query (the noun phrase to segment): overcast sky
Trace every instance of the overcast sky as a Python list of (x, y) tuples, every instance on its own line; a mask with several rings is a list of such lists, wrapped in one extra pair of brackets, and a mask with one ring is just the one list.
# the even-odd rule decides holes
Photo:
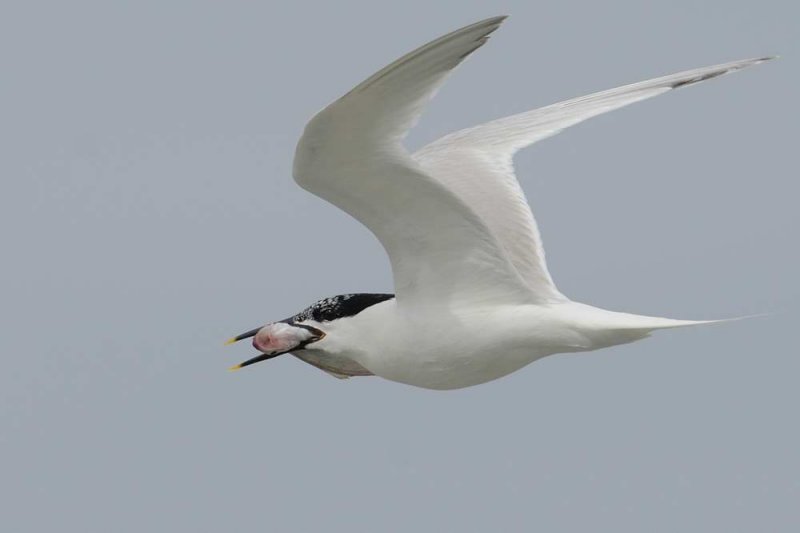
[[(0, 238), (2, 253), (0, 284), (0, 527), (4, 532), (471, 531), (800, 531), (800, 447), (797, 330), (800, 300), (798, 236), (798, 10), (796, 1), (558, 1), (432, 2), (256, 2), (248, 1), (6, 2), (0, 10)], [(252, 355), (247, 343), (223, 348), (225, 338), (268, 321), (287, 317), (322, 297), (348, 292), (392, 292), (388, 261), (376, 240), (354, 220), (297, 187), (290, 178), (294, 145), (308, 117), (371, 73), (418, 45), (479, 18), (506, 13), (513, 17), (450, 79), (408, 141), (413, 147), (458, 128), (583, 94), (680, 70), (748, 57), (781, 54), (777, 61), (604, 115), (523, 152), (517, 159), (518, 172), (542, 231), (551, 272), (561, 290), (573, 299), (616, 310), (697, 319), (777, 312), (773, 316), (711, 327), (660, 333), (643, 342), (582, 355), (553, 356), (499, 381), (456, 392), (432, 392), (370, 378), (339, 381), (287, 355), (231, 375), (224, 369)]]

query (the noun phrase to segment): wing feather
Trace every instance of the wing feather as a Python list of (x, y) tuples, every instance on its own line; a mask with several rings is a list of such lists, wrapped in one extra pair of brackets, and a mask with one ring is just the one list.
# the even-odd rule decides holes
[(571, 126), (593, 117), (666, 92), (710, 79), (766, 61), (771, 58), (759, 58), (738, 61), (686, 71), (580, 97), (490, 122), (450, 134), (433, 142), (413, 155), (424, 169), (457, 195), (480, 216), (500, 243), (521, 276), (540, 299), (555, 300), (562, 297), (556, 288), (546, 266), (544, 249), (536, 223), (514, 172), (512, 157), (519, 149), (556, 134)]
[(372, 76), (318, 114), (309, 122), (297, 147), (294, 170), (295, 179), (303, 188), (341, 208), (370, 229), (386, 249), (392, 266), (399, 307), (412, 300), (418, 305), (452, 305), (456, 302), (517, 303), (534, 301), (535, 296), (521, 279), (504, 250), (482, 219), (460, 198), (421, 168), (402, 145), (402, 139), (417, 120), (424, 107), (452, 69), (487, 40), (488, 35), (498, 28), (505, 17), (496, 17), (473, 24), (442, 37), (406, 55)]

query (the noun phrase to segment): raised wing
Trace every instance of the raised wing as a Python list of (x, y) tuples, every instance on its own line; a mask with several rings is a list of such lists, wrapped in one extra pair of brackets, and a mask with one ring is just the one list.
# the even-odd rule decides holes
[(488, 35), (498, 28), (505, 17), (495, 17), (471, 25), (444, 36), (408, 54), (372, 76), (315, 116), (308, 124), (298, 145), (295, 158), (294, 175), (298, 185), (344, 210), (370, 229), (386, 249), (392, 266), (398, 303), (401, 307), (411, 301), (418, 305), (452, 305), (456, 303), (519, 303), (535, 301), (535, 296), (520, 277), (504, 250), (482, 219), (460, 198), (423, 170), (411, 157), (400, 142), (417, 120), (423, 108), (452, 69), (487, 40)]
[(547, 269), (540, 235), (524, 194), (514, 174), (512, 158), (519, 149), (556, 134), (568, 127), (593, 117), (677, 88), (700, 82), (762, 62), (771, 58), (758, 58), (739, 61), (686, 71), (569, 100), (453, 133), (433, 142), (413, 155), (424, 169), (457, 195), (479, 215), (490, 229), (495, 239), (500, 242), (520, 275), (540, 298), (556, 299), (560, 297)]

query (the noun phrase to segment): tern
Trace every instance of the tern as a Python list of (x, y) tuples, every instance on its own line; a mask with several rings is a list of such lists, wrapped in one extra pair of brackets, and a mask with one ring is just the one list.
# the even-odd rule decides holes
[(657, 330), (713, 323), (720, 320), (679, 320), (610, 311), (570, 300), (558, 290), (549, 273), (537, 225), (514, 172), (512, 158), (517, 151), (587, 119), (652, 97), (764, 62), (770, 57), (741, 60), (682, 72), (580, 97), (472, 127), (444, 136), (412, 154), (403, 146), (403, 139), (418, 120), (423, 109), (454, 68), (485, 43), (506, 17), (498, 16), (466, 26), (418, 48), (374, 74), (310, 119), (296, 148), (293, 175), (299, 186), (342, 209), (367, 227), (385, 248), (391, 263), (395, 294), (346, 294), (323, 299), (296, 315), (235, 336), (228, 343), (250, 338), (260, 355), (231, 368), (235, 370), (288, 352), (338, 378), (372, 375), (419, 387), (442, 390), (468, 387), (500, 378), (550, 354), (588, 351), (641, 340)]

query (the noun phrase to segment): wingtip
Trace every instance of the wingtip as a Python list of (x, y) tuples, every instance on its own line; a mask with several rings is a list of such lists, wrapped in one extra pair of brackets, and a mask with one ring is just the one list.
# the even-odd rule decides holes
[(716, 65), (684, 72), (669, 76), (665, 79), (670, 79), (669, 88), (676, 89), (715, 78), (760, 64), (779, 57), (775, 55), (740, 60)]
[(493, 25), (497, 28), (504, 23), (504, 22), (509, 16), (510, 15), (502, 14), (504, 15), (500, 15), (487, 19), (487, 22), (490, 22), (492, 26)]
[(502, 24), (510, 15), (498, 15), (496, 16), (490, 17), (476, 22), (461, 29), (455, 31), (462, 31), (466, 29), (486, 28), (490, 28), (487, 33), (487, 35), (493, 32), (502, 25)]
[(780, 56), (776, 54), (776, 55), (765, 56), (753, 58), (749, 60), (744, 60), (743, 63), (747, 63), (747, 66), (754, 65), (780, 58)]
[(763, 63), (777, 59), (781, 56), (778, 55), (767, 56), (757, 57), (740, 61), (738, 65), (734, 65), (730, 68), (728, 72), (732, 72), (743, 69), (762, 64)]
[(462, 31), (470, 29), (480, 29), (482, 33), (476, 41), (476, 46), (466, 51), (461, 57), (461, 60), (465, 58), (488, 41), (490, 37), (502, 24), (509, 15), (499, 15), (482, 20), (457, 31)]

